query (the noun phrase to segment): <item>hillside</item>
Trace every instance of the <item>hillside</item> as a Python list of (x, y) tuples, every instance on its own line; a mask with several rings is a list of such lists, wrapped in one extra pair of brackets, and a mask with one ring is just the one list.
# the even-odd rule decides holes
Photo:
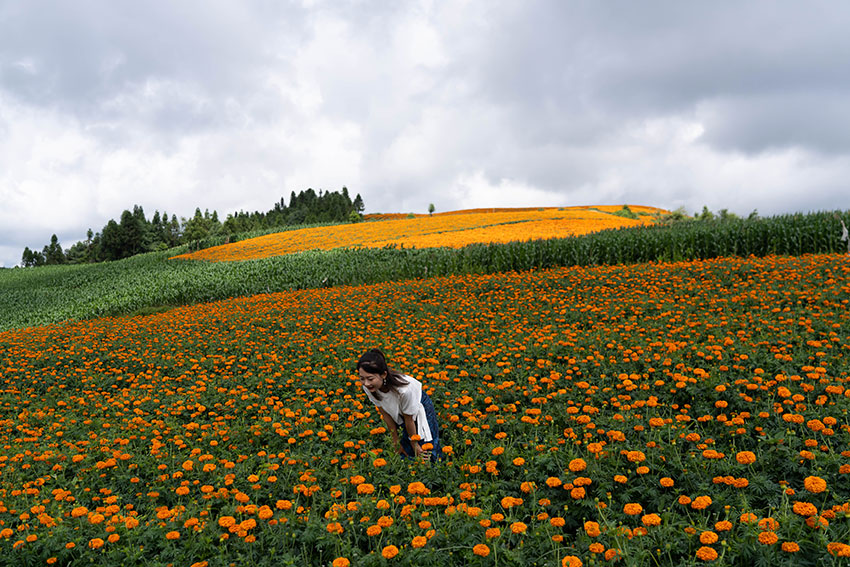
[(440, 247), (459, 248), (473, 244), (519, 242), (538, 239), (549, 239), (581, 235), (602, 230), (639, 226), (653, 223), (657, 217), (667, 211), (649, 207), (630, 207), (635, 218), (614, 214), (623, 211), (622, 206), (579, 207), (467, 210), (431, 215), (413, 215), (413, 219), (403, 215), (375, 215), (371, 222), (301, 229), (266, 235), (176, 256), (175, 258), (210, 261), (236, 261), (266, 258), (310, 250), (326, 250), (344, 247), (382, 248), (387, 247), (427, 248)]
[[(0, 271), (0, 330), (31, 327), (69, 320), (133, 313), (149, 313), (177, 306), (286, 290), (366, 284), (460, 274), (476, 274), (531, 270), (551, 267), (681, 261), (728, 256), (825, 253), (844, 252), (848, 246), (840, 240), (842, 219), (850, 223), (849, 214), (825, 212), (761, 218), (682, 222), (598, 231), (586, 235), (521, 242), (473, 244), (460, 248), (365, 247), (307, 251), (247, 261), (223, 262), (168, 260), (189, 251), (186, 246), (162, 252), (139, 255), (119, 261), (87, 265), (58, 266)], [(383, 226), (383, 221), (361, 225)]]
[[(0, 333), (4, 419), (0, 421), (0, 565), (256, 565), (388, 565), (478, 565), (558, 567), (601, 564), (601, 557), (621, 558), (620, 565), (699, 565), (716, 558), (721, 565), (824, 565), (850, 550), (847, 413), (850, 408), (846, 297), (850, 267), (843, 256), (831, 254), (798, 257), (724, 258), (707, 261), (565, 268), (481, 275), (477, 274), (266, 294), (174, 309), (160, 314), (92, 320)], [(438, 411), (443, 461), (429, 466), (396, 455), (383, 421), (360, 388), (353, 367), (360, 353), (379, 345), (395, 365), (423, 382)]]

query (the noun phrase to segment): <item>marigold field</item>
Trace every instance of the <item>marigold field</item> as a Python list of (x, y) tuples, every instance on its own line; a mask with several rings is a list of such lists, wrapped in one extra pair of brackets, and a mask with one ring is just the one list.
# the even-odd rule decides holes
[[(262, 295), (176, 309), (155, 315), (91, 320), (0, 333), (0, 563), (12, 565), (417, 565), (817, 565), (839, 563), (850, 555), (850, 366), (848, 257), (833, 254), (559, 269), (490, 275), (472, 275)], [(397, 367), (423, 381), (438, 410), (447, 452), (434, 466), (394, 455), (380, 419), (357, 385), (354, 363), (362, 350), (383, 347)]]
[(478, 243), (500, 243), (581, 235), (602, 230), (645, 225), (653, 222), (651, 214), (666, 212), (652, 207), (635, 206), (633, 213), (646, 215), (635, 219), (614, 215), (618, 207), (608, 206), (592, 207), (582, 206), (564, 208), (467, 210), (428, 216), (421, 215), (407, 218), (402, 215), (373, 215), (379, 222), (373, 222), (306, 228), (275, 233), (179, 255), (174, 258), (211, 261), (240, 261), (278, 256), (309, 250), (326, 250), (344, 247), (380, 248), (390, 246), (425, 248), (437, 247), (458, 248)]

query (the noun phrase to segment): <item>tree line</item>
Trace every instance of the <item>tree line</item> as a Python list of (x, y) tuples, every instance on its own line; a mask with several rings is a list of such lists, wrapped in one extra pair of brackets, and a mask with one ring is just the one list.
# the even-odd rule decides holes
[(134, 205), (132, 211), (124, 210), (118, 221), (111, 220), (97, 233), (88, 228), (86, 240), (77, 242), (64, 251), (55, 233), (41, 251), (24, 248), (21, 264), (26, 267), (61, 264), (78, 264), (117, 260), (141, 253), (162, 250), (212, 237), (229, 237), (246, 232), (295, 225), (359, 221), (365, 208), (362, 198), (358, 193), (353, 200), (344, 186), (341, 191), (316, 192), (311, 188), (297, 193), (291, 192), (288, 206), (283, 197), (267, 212), (239, 212), (231, 214), (221, 223), (217, 212), (197, 209), (190, 219), (156, 211), (149, 221), (141, 205)]

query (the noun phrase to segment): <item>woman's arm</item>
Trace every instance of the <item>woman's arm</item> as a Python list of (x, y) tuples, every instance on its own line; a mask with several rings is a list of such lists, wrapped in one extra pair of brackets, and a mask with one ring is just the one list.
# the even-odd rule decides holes
[(413, 457), (419, 457), (423, 452), (423, 451), (418, 441), (414, 440), (414, 436), (418, 435), (414, 419), (412, 415), (402, 414), (404, 423), (404, 426), (410, 440), (414, 453)]
[(400, 442), (398, 431), (398, 425), (388, 413), (380, 406), (376, 406), (379, 411), (380, 411), (382, 418), (391, 434), (393, 442), (398, 452), (403, 454), (403, 451), (401, 447)]

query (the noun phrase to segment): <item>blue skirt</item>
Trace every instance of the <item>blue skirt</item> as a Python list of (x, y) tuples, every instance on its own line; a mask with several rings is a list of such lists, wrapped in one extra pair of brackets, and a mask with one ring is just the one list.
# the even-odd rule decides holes
[[(421, 402), (424, 408), (429, 428), (431, 432), (432, 438), (430, 442), (433, 446), (431, 450), (431, 463), (441, 459), (442, 453), (439, 438), (439, 429), (436, 412), (432, 401), (423, 389), (421, 397)], [(402, 448), (405, 452), (407, 457), (412, 457), (414, 453), (406, 428), (402, 424), (401, 429), (400, 443)], [(424, 444), (424, 441), (420, 441), (420, 445)]]

